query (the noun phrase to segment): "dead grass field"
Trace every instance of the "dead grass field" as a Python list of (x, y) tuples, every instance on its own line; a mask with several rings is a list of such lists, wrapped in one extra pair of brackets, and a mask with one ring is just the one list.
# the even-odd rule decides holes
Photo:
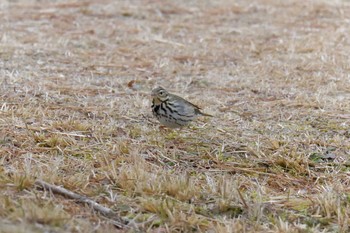
[[(72, 1), (27, 0), (8, 1), (0, 1), (0, 125), (0, 232), (289, 232), (350, 232), (350, 226), (350, 105), (350, 1), (242, 0), (165, 1), (161, 0), (118, 1), (110, 0)], [(158, 84), (201, 106), (205, 112), (215, 115), (212, 119), (202, 118), (180, 131), (163, 131), (152, 115), (150, 90)], [(43, 180), (85, 196), (113, 210), (123, 221), (124, 227), (116, 229), (110, 216), (104, 216), (85, 204), (41, 189), (35, 184), (35, 180)]]

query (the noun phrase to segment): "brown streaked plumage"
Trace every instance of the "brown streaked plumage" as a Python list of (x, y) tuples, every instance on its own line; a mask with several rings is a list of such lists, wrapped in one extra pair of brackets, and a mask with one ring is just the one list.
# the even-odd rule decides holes
[(153, 114), (158, 120), (161, 124), (169, 128), (178, 128), (184, 126), (188, 124), (199, 116), (211, 116), (211, 115), (201, 112), (199, 107), (180, 97), (176, 95), (169, 93), (163, 87), (158, 87), (152, 90), (153, 101), (152, 102), (152, 110)]

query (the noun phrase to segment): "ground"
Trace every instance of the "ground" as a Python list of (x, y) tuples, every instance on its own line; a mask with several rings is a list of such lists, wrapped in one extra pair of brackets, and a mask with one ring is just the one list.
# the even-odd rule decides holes
[[(200, 0), (130, 0), (51, 1), (47, 0), (6, 0), (0, 2), (0, 191), (0, 232), (350, 232), (350, 129), (350, 74), (350, 1), (251, 0)], [(168, 130), (161, 127), (151, 112), (151, 89), (159, 85), (199, 106), (214, 117), (202, 117), (181, 130)], [(36, 182), (41, 180), (84, 196), (114, 211), (115, 216), (105, 216), (88, 205), (44, 189)], [(117, 218), (123, 223), (119, 227), (113, 221)]]

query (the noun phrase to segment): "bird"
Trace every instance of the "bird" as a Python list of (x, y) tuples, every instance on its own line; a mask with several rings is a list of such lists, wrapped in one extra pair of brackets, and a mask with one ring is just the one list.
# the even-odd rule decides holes
[(212, 115), (204, 113), (200, 110), (201, 108), (195, 105), (179, 96), (170, 93), (162, 87), (158, 86), (152, 90), (152, 98), (153, 96), (152, 105), (152, 111), (153, 115), (157, 118), (160, 123), (168, 128), (179, 128), (187, 125), (194, 120), (199, 116), (206, 116), (213, 117)]

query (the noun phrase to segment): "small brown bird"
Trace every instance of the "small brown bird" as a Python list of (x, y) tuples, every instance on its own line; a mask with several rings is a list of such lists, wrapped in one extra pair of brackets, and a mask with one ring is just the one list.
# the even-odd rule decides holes
[(199, 107), (180, 97), (176, 95), (169, 93), (163, 87), (158, 87), (152, 90), (153, 101), (152, 102), (152, 110), (153, 114), (158, 120), (161, 124), (169, 128), (176, 128), (184, 126), (188, 124), (199, 116), (208, 116), (213, 117), (211, 115), (201, 112)]

